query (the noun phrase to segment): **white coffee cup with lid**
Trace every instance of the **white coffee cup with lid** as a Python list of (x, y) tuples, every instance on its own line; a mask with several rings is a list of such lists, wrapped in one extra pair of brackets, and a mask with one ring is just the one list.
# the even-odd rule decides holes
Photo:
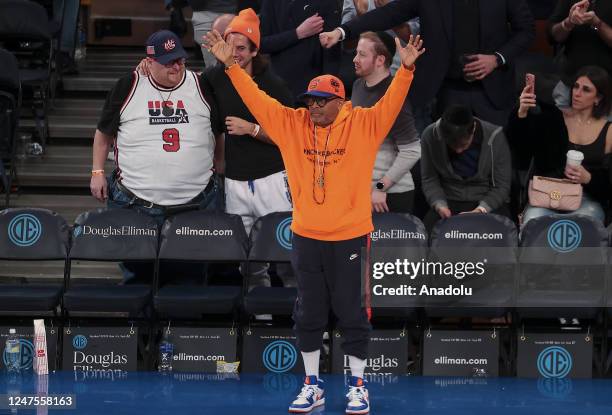
[(584, 158), (584, 154), (582, 152), (575, 150), (570, 150), (567, 152), (566, 159), (566, 164), (572, 166), (580, 166)]

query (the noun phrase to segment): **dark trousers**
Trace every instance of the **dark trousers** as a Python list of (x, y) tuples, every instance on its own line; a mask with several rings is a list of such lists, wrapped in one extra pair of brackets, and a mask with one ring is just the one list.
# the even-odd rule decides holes
[(390, 212), (403, 213), (408, 213), (412, 214), (414, 207), (414, 201), (415, 191), (407, 191), (409, 192), (395, 193), (387, 193), (387, 205)]
[[(474, 209), (478, 206), (479, 202), (477, 201), (447, 201), (448, 206), (452, 213), (452, 215), (456, 215), (462, 212), (470, 211)], [(423, 222), (429, 234), (437, 222), (441, 219), (437, 212), (433, 209), (430, 209), (424, 218)], [(503, 204), (501, 207), (491, 212), (492, 213), (497, 214), (511, 218), (509, 207)]]
[(343, 241), (319, 241), (294, 234), (292, 248), (292, 263), (297, 280), (298, 296), (293, 312), (294, 328), (299, 349), (304, 352), (312, 352), (320, 349), (322, 345), (322, 336), (328, 324), (330, 308), (338, 320), (337, 325), (344, 339), (342, 346), (344, 353), (362, 359), (367, 359), (369, 338), (371, 329), (362, 295), (361, 261), (362, 249), (367, 245), (367, 236)]

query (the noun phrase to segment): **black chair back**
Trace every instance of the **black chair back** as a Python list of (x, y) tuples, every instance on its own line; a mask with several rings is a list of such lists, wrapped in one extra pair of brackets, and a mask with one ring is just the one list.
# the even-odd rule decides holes
[(76, 259), (83, 260), (108, 261), (126, 260), (133, 261), (154, 261), (157, 255), (158, 241), (158, 226), (156, 221), (151, 217), (129, 209), (100, 209), (83, 213), (77, 217), (73, 230), (72, 246), (70, 253), (71, 261)]
[(62, 260), (67, 257), (69, 244), (69, 227), (64, 219), (56, 213), (46, 209), (24, 208), (13, 208), (0, 211), (0, 227), (7, 237), (0, 238), (0, 258), (8, 260)]

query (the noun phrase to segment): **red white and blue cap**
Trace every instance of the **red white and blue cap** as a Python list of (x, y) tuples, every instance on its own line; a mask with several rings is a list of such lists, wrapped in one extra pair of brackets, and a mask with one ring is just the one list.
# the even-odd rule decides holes
[(147, 39), (146, 46), (146, 52), (147, 56), (152, 58), (161, 64), (165, 65), (178, 59), (187, 58), (187, 54), (182, 45), (180, 38), (174, 33), (168, 30), (161, 30), (154, 33)]

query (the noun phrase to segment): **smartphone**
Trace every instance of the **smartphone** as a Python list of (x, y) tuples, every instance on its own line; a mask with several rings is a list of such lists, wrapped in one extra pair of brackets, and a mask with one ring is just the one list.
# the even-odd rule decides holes
[(535, 91), (535, 75), (531, 73), (526, 73), (525, 78), (525, 84), (528, 88), (529, 86), (529, 91), (530, 93), (534, 93)]

